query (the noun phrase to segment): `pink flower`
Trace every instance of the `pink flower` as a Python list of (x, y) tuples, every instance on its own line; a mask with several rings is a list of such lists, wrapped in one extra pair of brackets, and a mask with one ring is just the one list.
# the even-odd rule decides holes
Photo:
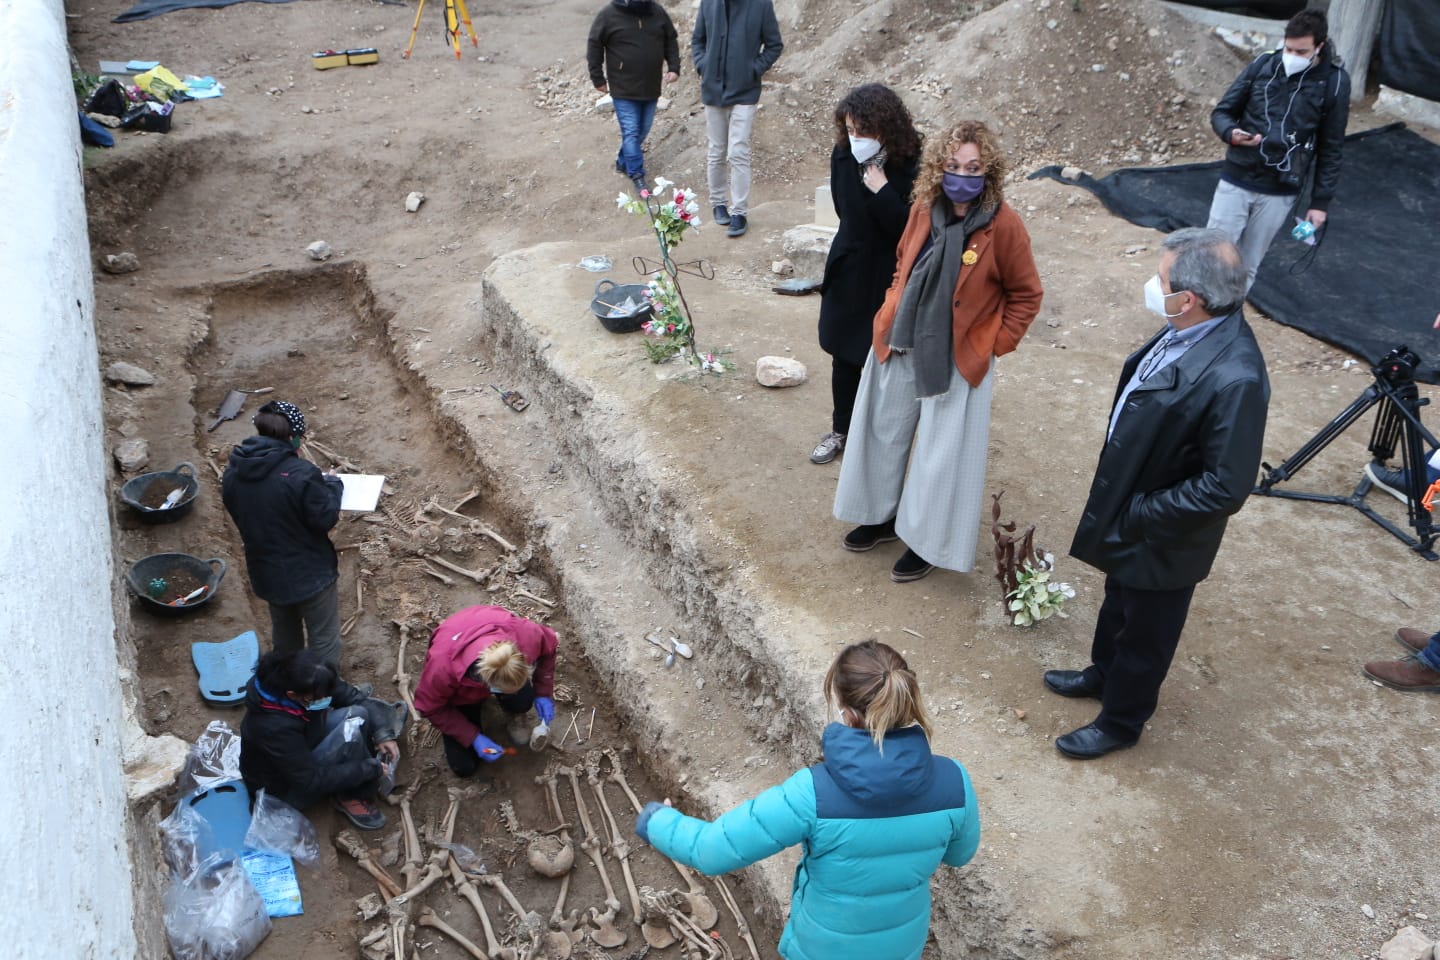
[(640, 197), (643, 199), (648, 199), (651, 195), (648, 189), (644, 189), (640, 191)]

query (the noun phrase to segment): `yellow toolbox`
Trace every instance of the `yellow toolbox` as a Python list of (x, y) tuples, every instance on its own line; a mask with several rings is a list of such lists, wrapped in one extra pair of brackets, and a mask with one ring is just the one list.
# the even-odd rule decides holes
[(379, 59), (378, 48), (356, 48), (346, 50), (345, 54), (349, 65), (367, 65), (377, 63)]
[(316, 69), (323, 70), (346, 66), (349, 62), (346, 52), (339, 52), (331, 50), (325, 50), (312, 54), (312, 64)]

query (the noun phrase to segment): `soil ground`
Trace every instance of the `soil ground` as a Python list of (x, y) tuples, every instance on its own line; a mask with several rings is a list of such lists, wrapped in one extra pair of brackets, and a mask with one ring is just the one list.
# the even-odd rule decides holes
[[(196, 697), (186, 645), (265, 625), (207, 466), (249, 431), (247, 413), (207, 435), (208, 416), (229, 388), (270, 386), (305, 408), (319, 440), (366, 470), (388, 474), (395, 492), (382, 522), (342, 521), (342, 616), (353, 614), (356, 578), (367, 584), (344, 659), (347, 677), (392, 689), (397, 618), (417, 627), (470, 602), (512, 603), (526, 615), (549, 615), (515, 590), (566, 601), (551, 620), (570, 637), (561, 676), (596, 713), (596, 742), (633, 745), (658, 777), (642, 784), (709, 813), (779, 778), (778, 764), (811, 761), (822, 714), (815, 686), (836, 645), (874, 633), (908, 651), (939, 723), (938, 749), (962, 759), (975, 777), (987, 833), (974, 866), (941, 875), (934, 950), (940, 956), (1199, 957), (1370, 956), (1396, 924), (1440, 913), (1440, 891), (1422, 853), (1440, 840), (1433, 819), (1415, 815), (1434, 780), (1434, 698), (1393, 694), (1363, 681), (1359, 663), (1398, 652), (1387, 638), (1396, 624), (1430, 625), (1435, 570), (1351, 510), (1256, 498), (1233, 522), (1214, 574), (1200, 589), (1159, 711), (1139, 748), (1088, 766), (1061, 761), (1047, 741), (1092, 718), (1088, 706), (1045, 696), (1039, 671), (1083, 663), (1101, 578), (1063, 557), (1059, 574), (1078, 588), (1069, 619), (1024, 632), (1004, 624), (986, 566), (901, 587), (884, 575), (896, 551), (845, 555), (829, 507), (836, 471), (804, 460), (828, 422), (827, 360), (814, 342), (815, 301), (768, 294), (783, 229), (811, 219), (807, 199), (827, 168), (830, 105), (853, 82), (881, 78), (903, 90), (925, 129), (972, 109), (1000, 124), (1018, 171), (1057, 161), (1089, 168), (1214, 158), (1205, 112), (1241, 64), (1215, 41), (1151, 3), (857, 4), (780, 4), (787, 45), (759, 114), (752, 232), (737, 242), (706, 226), (682, 250), (716, 265), (717, 282), (690, 284), (703, 344), (730, 348), (741, 370), (721, 380), (685, 381), (644, 363), (636, 340), (604, 334), (585, 309), (594, 277), (572, 266), (590, 252), (624, 265), (647, 241), (614, 207), (614, 119), (590, 111), (582, 40), (597, 3), (568, 0), (472, 10), (481, 45), (454, 62), (430, 8), (412, 60), (400, 60), (414, 8), (330, 0), (185, 11), (126, 26), (108, 23), (123, 1), (72, 5), (71, 39), (80, 62), (144, 57), (227, 84), (223, 100), (181, 105), (171, 135), (122, 135), (113, 152), (86, 154), (92, 241), (97, 255), (133, 249), (145, 264), (138, 274), (96, 277), (102, 359), (132, 361), (160, 375), (158, 387), (106, 393), (110, 438), (145, 436), (155, 470), (195, 460), (204, 485), (193, 516), (174, 526), (142, 526), (122, 514), (121, 560), (171, 550), (236, 559), (216, 598), (179, 620), (133, 617), (149, 725), (193, 740), (213, 715)], [(1062, 555), (1083, 501), (1120, 360), (1154, 330), (1138, 296), (1157, 259), (1159, 235), (1110, 217), (1088, 196), (1055, 183), (1015, 183), (1008, 196), (1029, 224), (1048, 296), (1023, 348), (999, 365), (989, 477), (1011, 517), (1037, 525), (1040, 543)], [(1265, 454), (1272, 463), (1295, 449), (1368, 385), (1369, 373), (1337, 350), (1258, 319), (1274, 389)], [(307, 915), (280, 924), (259, 955), (352, 956), (359, 929), (350, 903), (371, 885), (326, 844), (321, 884), (304, 877)], [(416, 532), (412, 511), (434, 496), (448, 506), (478, 486), (470, 511), (523, 549), (484, 589), (429, 579), (410, 558), (421, 548), (486, 571), (503, 559), (494, 544), (461, 529)], [(693, 74), (683, 77), (650, 139), (650, 172), (700, 187), (704, 138)], [(1296, 487), (1348, 492), (1366, 458), (1359, 426), (1308, 467)], [(634, 631), (594, 635), (603, 619), (672, 622), (701, 654), (668, 672)], [(498, 765), (491, 796), (512, 795), (527, 827), (549, 820), (531, 779), (543, 761), (524, 755)], [(813, 380), (792, 392), (764, 391), (746, 373), (756, 357), (774, 352), (805, 360)], [(500, 864), (514, 851), (485, 806), (461, 820), (460, 837)], [(307, 63), (313, 49), (379, 46), (379, 65), (318, 72)], [(749, 908), (773, 919), (785, 864), (757, 870)], [(522, 416), (501, 408), (488, 383), (523, 389), (536, 403)], [(420, 793), (419, 819), (438, 820), (447, 772)], [(601, 900), (594, 869), (582, 862), (572, 905)], [(479, 939), (451, 893), (435, 890), (429, 900)], [(303, 247), (321, 238), (345, 262), (311, 265)], [(643, 850), (639, 874), (669, 885), (669, 867)], [(508, 871), (527, 906), (554, 891)], [(1417, 318), (1416, 349), (1433, 354), (1427, 318)], [(418, 215), (402, 210), (410, 190), (428, 195)], [(618, 652), (587, 664), (578, 650)], [(690, 10), (671, 11), (686, 36)]]

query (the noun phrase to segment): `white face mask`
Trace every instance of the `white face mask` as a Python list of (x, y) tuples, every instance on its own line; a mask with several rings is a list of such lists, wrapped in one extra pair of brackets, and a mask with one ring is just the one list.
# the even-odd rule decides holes
[(1306, 58), (1286, 52), (1282, 54), (1282, 63), (1287, 77), (1291, 76), (1304, 70), (1312, 64), (1314, 57)]
[(857, 162), (863, 164), (871, 159), (879, 153), (882, 147), (879, 140), (871, 138), (851, 136), (849, 138), (852, 154)]
[[(1167, 296), (1162, 289), (1159, 274), (1151, 277), (1144, 286), (1144, 299), (1145, 305), (1149, 310), (1167, 320), (1183, 315), (1184, 311), (1173, 313), (1167, 312), (1166, 307)], [(1173, 296), (1184, 291), (1176, 291), (1169, 295)]]

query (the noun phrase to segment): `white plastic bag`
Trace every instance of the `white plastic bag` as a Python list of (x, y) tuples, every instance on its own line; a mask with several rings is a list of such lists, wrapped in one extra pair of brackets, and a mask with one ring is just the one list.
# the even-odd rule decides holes
[(263, 899), (256, 890), (239, 859), (227, 852), (212, 855), (187, 877), (173, 877), (164, 899), (164, 922), (168, 941), (176, 960), (242, 960), (253, 952), (269, 933), (272, 927)]
[(205, 731), (191, 747), (180, 781), (181, 795), (187, 795), (197, 790), (208, 789), (221, 781), (241, 779), (240, 766), (241, 740), (222, 719), (210, 723)]
[(250, 825), (244, 837), (243, 845), (248, 850), (286, 855), (302, 865), (313, 868), (318, 865), (320, 854), (317, 834), (311, 822), (298, 810), (279, 799), (271, 796), (262, 788), (257, 794), (253, 805)]

